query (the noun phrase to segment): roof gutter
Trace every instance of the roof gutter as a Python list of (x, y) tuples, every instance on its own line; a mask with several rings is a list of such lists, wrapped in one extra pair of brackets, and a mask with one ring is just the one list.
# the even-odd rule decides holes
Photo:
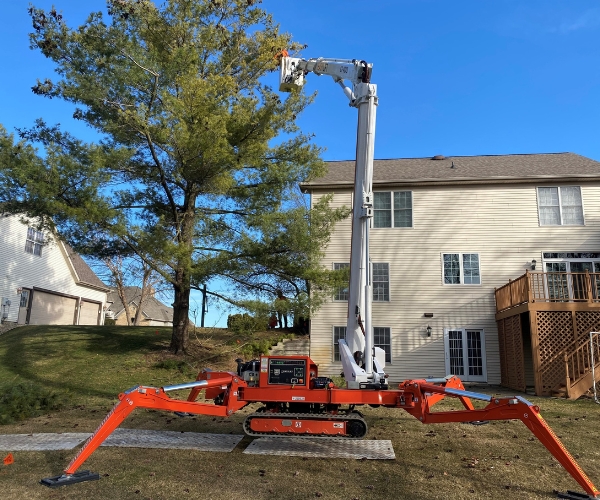
[[(445, 180), (424, 178), (420, 179), (396, 180), (373, 180), (373, 186), (442, 186), (465, 185), (520, 184), (530, 184), (551, 181), (569, 182), (596, 181), (600, 181), (600, 175), (594, 174), (588, 175), (566, 176), (551, 175), (519, 178), (512, 177), (476, 178), (468, 177), (451, 179)], [(331, 181), (327, 182), (307, 182), (299, 184), (301, 191), (343, 188), (350, 188), (354, 186), (353, 181)]]

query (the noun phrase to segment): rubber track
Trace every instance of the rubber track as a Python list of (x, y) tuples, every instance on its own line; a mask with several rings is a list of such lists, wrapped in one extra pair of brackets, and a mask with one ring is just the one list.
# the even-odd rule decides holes
[[(310, 438), (331, 439), (344, 439), (359, 440), (364, 438), (368, 432), (368, 426), (365, 420), (359, 413), (355, 412), (339, 415), (322, 414), (286, 413), (254, 412), (247, 417), (244, 421), (243, 427), (246, 434), (253, 437), (266, 437), (264, 436), (279, 437)], [(304, 420), (338, 420), (345, 421), (356, 420), (361, 421), (364, 425), (366, 430), (364, 436), (359, 437), (355, 437), (348, 435), (339, 435), (333, 436), (329, 435), (315, 434), (276, 433), (268, 432), (258, 432), (250, 429), (250, 421), (255, 417), (276, 419), (285, 420), (289, 419)]]

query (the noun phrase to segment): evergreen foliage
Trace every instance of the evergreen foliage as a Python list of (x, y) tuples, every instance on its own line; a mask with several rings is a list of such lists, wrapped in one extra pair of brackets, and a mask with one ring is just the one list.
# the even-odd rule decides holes
[[(252, 291), (262, 303), (269, 302), (278, 287), (291, 296), (298, 314), (308, 315), (341, 276), (322, 269), (318, 261), (335, 222), (348, 215), (345, 209), (331, 209), (326, 198), (310, 210), (301, 202), (297, 184), (324, 173), (319, 149), (297, 126), (294, 120), (314, 99), (300, 91), (282, 97), (267, 84), (269, 74), (278, 70), (276, 56), (284, 47), (293, 53), (303, 48), (280, 29), (270, 15), (250, 0), (170, 0), (159, 6), (147, 0), (107, 0), (108, 16), (93, 12), (82, 26), (70, 28), (60, 12), (30, 7), (33, 30), (30, 45), (55, 63), (57, 79), (41, 79), (32, 87), (34, 94), (74, 104), (74, 117), (97, 131), (101, 140), (91, 145), (40, 119), (31, 128), (19, 130), (19, 140), (0, 127), (0, 210), (37, 218), (41, 225), (55, 229), (80, 253), (101, 257), (137, 255), (173, 287), (174, 311), (171, 351), (185, 350), (189, 326), (190, 290), (218, 276), (230, 281), (232, 294), (222, 297), (244, 307), (243, 297)], [(32, 144), (41, 145), (44, 153), (38, 154)]]
[(50, 411), (56, 411), (63, 407), (65, 403), (65, 395), (60, 395), (59, 393), (42, 388), (38, 385), (30, 383), (22, 383), (4, 388), (0, 397), (0, 425), (4, 425), (34, 417)]

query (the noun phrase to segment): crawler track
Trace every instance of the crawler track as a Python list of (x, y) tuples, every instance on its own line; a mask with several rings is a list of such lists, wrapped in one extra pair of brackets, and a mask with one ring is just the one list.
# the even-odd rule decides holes
[[(324, 413), (323, 414), (303, 413), (280, 413), (260, 412), (260, 411), (249, 415), (245, 420), (243, 427), (246, 434), (255, 437), (284, 437), (307, 438), (326, 438), (361, 439), (366, 435), (368, 427), (366, 422), (360, 413), (356, 412), (350, 412), (346, 414), (333, 415)], [(347, 422), (355, 431), (354, 435), (348, 433), (339, 435), (323, 434), (308, 434), (296, 432), (263, 432), (252, 430), (249, 425), (254, 418), (296, 421), (294, 420), (309, 421), (332, 421)]]

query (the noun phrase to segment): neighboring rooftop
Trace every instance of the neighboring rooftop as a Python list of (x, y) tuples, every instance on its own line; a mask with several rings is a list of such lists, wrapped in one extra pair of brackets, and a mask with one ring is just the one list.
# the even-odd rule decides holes
[[(559, 153), (499, 155), (479, 156), (455, 156), (445, 157), (439, 154), (434, 157), (418, 158), (385, 159), (374, 161), (373, 184), (421, 184), (489, 183), (518, 181), (523, 182), (538, 182), (545, 179), (578, 180), (584, 179), (593, 180), (600, 180), (600, 162), (572, 153)], [(302, 184), (302, 188), (332, 187), (346, 185), (353, 185), (355, 162), (351, 161), (327, 161), (328, 172), (322, 177)]]
[[(152, 295), (147, 297), (141, 311), (148, 319), (166, 322), (172, 322), (173, 318), (173, 308), (166, 306)], [(117, 317), (124, 309), (123, 305), (115, 289), (111, 289), (108, 295), (108, 301), (110, 303), (108, 310), (113, 312)], [(141, 289), (135, 285), (125, 287), (125, 294), (128, 304), (134, 304), (139, 307), (141, 295)]]

